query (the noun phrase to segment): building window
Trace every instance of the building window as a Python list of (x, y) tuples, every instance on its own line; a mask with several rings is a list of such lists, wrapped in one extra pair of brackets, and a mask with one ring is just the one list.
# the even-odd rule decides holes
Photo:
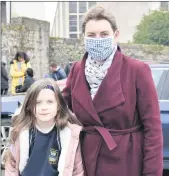
[(69, 34), (69, 37), (72, 38), (77, 38), (77, 34)]
[(81, 2), (69, 2), (69, 37), (72, 38), (79, 38), (81, 36), (82, 32), (82, 24), (84, 15), (89, 8), (95, 5), (96, 5), (97, 2), (87, 2), (83, 1), (85, 2), (79, 1)]
[(87, 10), (87, 3), (85, 2), (79, 2), (79, 13), (85, 13)]
[(79, 32), (82, 33), (82, 24), (84, 16), (83, 15), (79, 15)]
[(95, 5), (96, 5), (96, 2), (94, 2), (90, 1), (89, 3), (88, 1), (88, 8), (90, 8)]
[(69, 31), (72, 32), (77, 32), (77, 15), (69, 15)]
[(77, 2), (69, 2), (69, 13), (77, 13)]
[(161, 3), (161, 10), (167, 11), (168, 9), (169, 11), (169, 2), (164, 1), (159, 3)]
[(0, 8), (1, 18), (1, 22), (5, 24), (7, 23), (7, 14), (6, 7), (6, 3), (7, 2), (3, 1), (1, 2), (0, 3)]

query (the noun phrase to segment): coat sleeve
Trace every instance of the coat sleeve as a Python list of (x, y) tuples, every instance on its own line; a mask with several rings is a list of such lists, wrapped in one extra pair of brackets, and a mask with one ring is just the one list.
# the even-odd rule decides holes
[(7, 169), (7, 164), (5, 167), (5, 176), (19, 176), (19, 160), (20, 156), (19, 152), (20, 154), (19, 145), (19, 138), (15, 143), (14, 145), (11, 145), (10, 150), (7, 151), (10, 152), (10, 156), (9, 153), (6, 161), (7, 162), (9, 162), (9, 160), (15, 160), (16, 164), (15, 169), (16, 167), (16, 171), (14, 172), (10, 172), (8, 168)]
[(137, 78), (136, 82), (137, 90), (137, 106), (139, 115), (142, 123), (144, 127), (144, 140), (143, 151), (144, 155), (143, 166), (143, 171), (142, 175), (145, 176), (161, 176), (163, 171), (163, 145), (162, 130), (162, 126), (160, 118), (160, 113), (158, 99), (154, 83), (152, 77), (151, 71), (148, 65), (143, 63), (144, 64), (141, 63), (137, 71)]
[(81, 152), (81, 148), (79, 143), (76, 153), (74, 166), (73, 173), (73, 175), (71, 176), (84, 176), (84, 171), (82, 159)]
[(16, 78), (24, 76), (24, 75), (26, 73), (22, 72), (15, 71), (14, 66), (14, 64), (11, 64), (10, 70), (10, 74), (11, 76)]
[(8, 74), (5, 68), (6, 67), (1, 67), (2, 70), (1, 71), (2, 76), (7, 80), (9, 79), (8, 76)]
[(60, 80), (67, 78), (65, 77), (67, 77), (65, 71), (62, 69), (59, 70)]
[(75, 76), (74, 72), (75, 66), (77, 62), (75, 62), (72, 67), (70, 71), (70, 73), (67, 79), (65, 88), (62, 90), (62, 94), (64, 98), (64, 99), (66, 102), (70, 110), (72, 110), (72, 106), (71, 95), (71, 91), (72, 77)]
[(32, 68), (30, 63), (29, 61), (26, 65), (27, 68)]
[(29, 87), (30, 87), (30, 83), (28, 79), (25, 79), (24, 82), (23, 86), (19, 89), (17, 93), (24, 92), (26, 92)]

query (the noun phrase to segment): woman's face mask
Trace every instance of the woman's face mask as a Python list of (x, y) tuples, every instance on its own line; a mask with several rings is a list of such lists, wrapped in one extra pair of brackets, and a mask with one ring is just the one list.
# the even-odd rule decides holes
[(107, 20), (91, 20), (86, 23), (85, 31), (85, 35), (84, 39), (85, 49), (92, 58), (96, 60), (104, 60), (108, 58), (112, 53), (114, 49), (116, 46), (115, 39), (114, 41), (116, 32), (113, 32), (111, 25)]
[(96, 60), (104, 60), (108, 58), (112, 53), (114, 49), (116, 46), (116, 44), (114, 42), (112, 37), (102, 38), (93, 38), (85, 37), (84, 41), (85, 45), (85, 49), (92, 58)]

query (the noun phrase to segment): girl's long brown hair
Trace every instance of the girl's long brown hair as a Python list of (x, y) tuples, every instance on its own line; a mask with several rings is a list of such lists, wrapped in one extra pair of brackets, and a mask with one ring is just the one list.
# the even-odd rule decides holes
[(21, 130), (28, 129), (32, 127), (35, 127), (35, 123), (36, 119), (35, 116), (36, 104), (37, 98), (41, 90), (46, 89), (44, 88), (49, 87), (51, 86), (55, 93), (55, 95), (58, 105), (58, 110), (57, 115), (55, 119), (57, 128), (59, 129), (63, 129), (66, 126), (69, 120), (72, 124), (73, 123), (81, 125), (80, 123), (75, 116), (71, 113), (66, 104), (63, 97), (62, 96), (59, 88), (57, 84), (53, 79), (49, 78), (45, 78), (35, 82), (28, 90), (26, 95), (25, 98), (24, 102), (22, 106), (21, 111), (18, 115), (15, 115), (12, 119), (12, 126), (13, 128), (11, 132), (11, 143), (15, 143), (15, 142), (18, 137)]

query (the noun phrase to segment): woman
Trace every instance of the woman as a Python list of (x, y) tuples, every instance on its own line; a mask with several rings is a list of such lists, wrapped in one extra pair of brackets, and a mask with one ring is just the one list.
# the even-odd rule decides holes
[(14, 59), (11, 61), (10, 74), (12, 78), (12, 85), (11, 89), (12, 94), (15, 94), (16, 93), (16, 89), (17, 89), (23, 85), (25, 77), (26, 71), (27, 68), (31, 68), (31, 67), (28, 56), (27, 55), (25, 52), (17, 52)]
[(120, 49), (116, 44), (119, 33), (116, 24), (115, 18), (102, 7), (93, 7), (86, 15), (82, 27), (84, 35), (85, 48), (86, 52), (81, 62), (78, 62), (73, 65), (64, 90), (63, 94), (70, 108), (76, 115), (84, 127), (84, 132), (82, 136), (82, 152), (87, 176), (162, 176), (163, 162), (162, 128), (160, 118), (158, 100), (150, 69), (148, 65), (140, 61), (131, 58), (121, 53)]

